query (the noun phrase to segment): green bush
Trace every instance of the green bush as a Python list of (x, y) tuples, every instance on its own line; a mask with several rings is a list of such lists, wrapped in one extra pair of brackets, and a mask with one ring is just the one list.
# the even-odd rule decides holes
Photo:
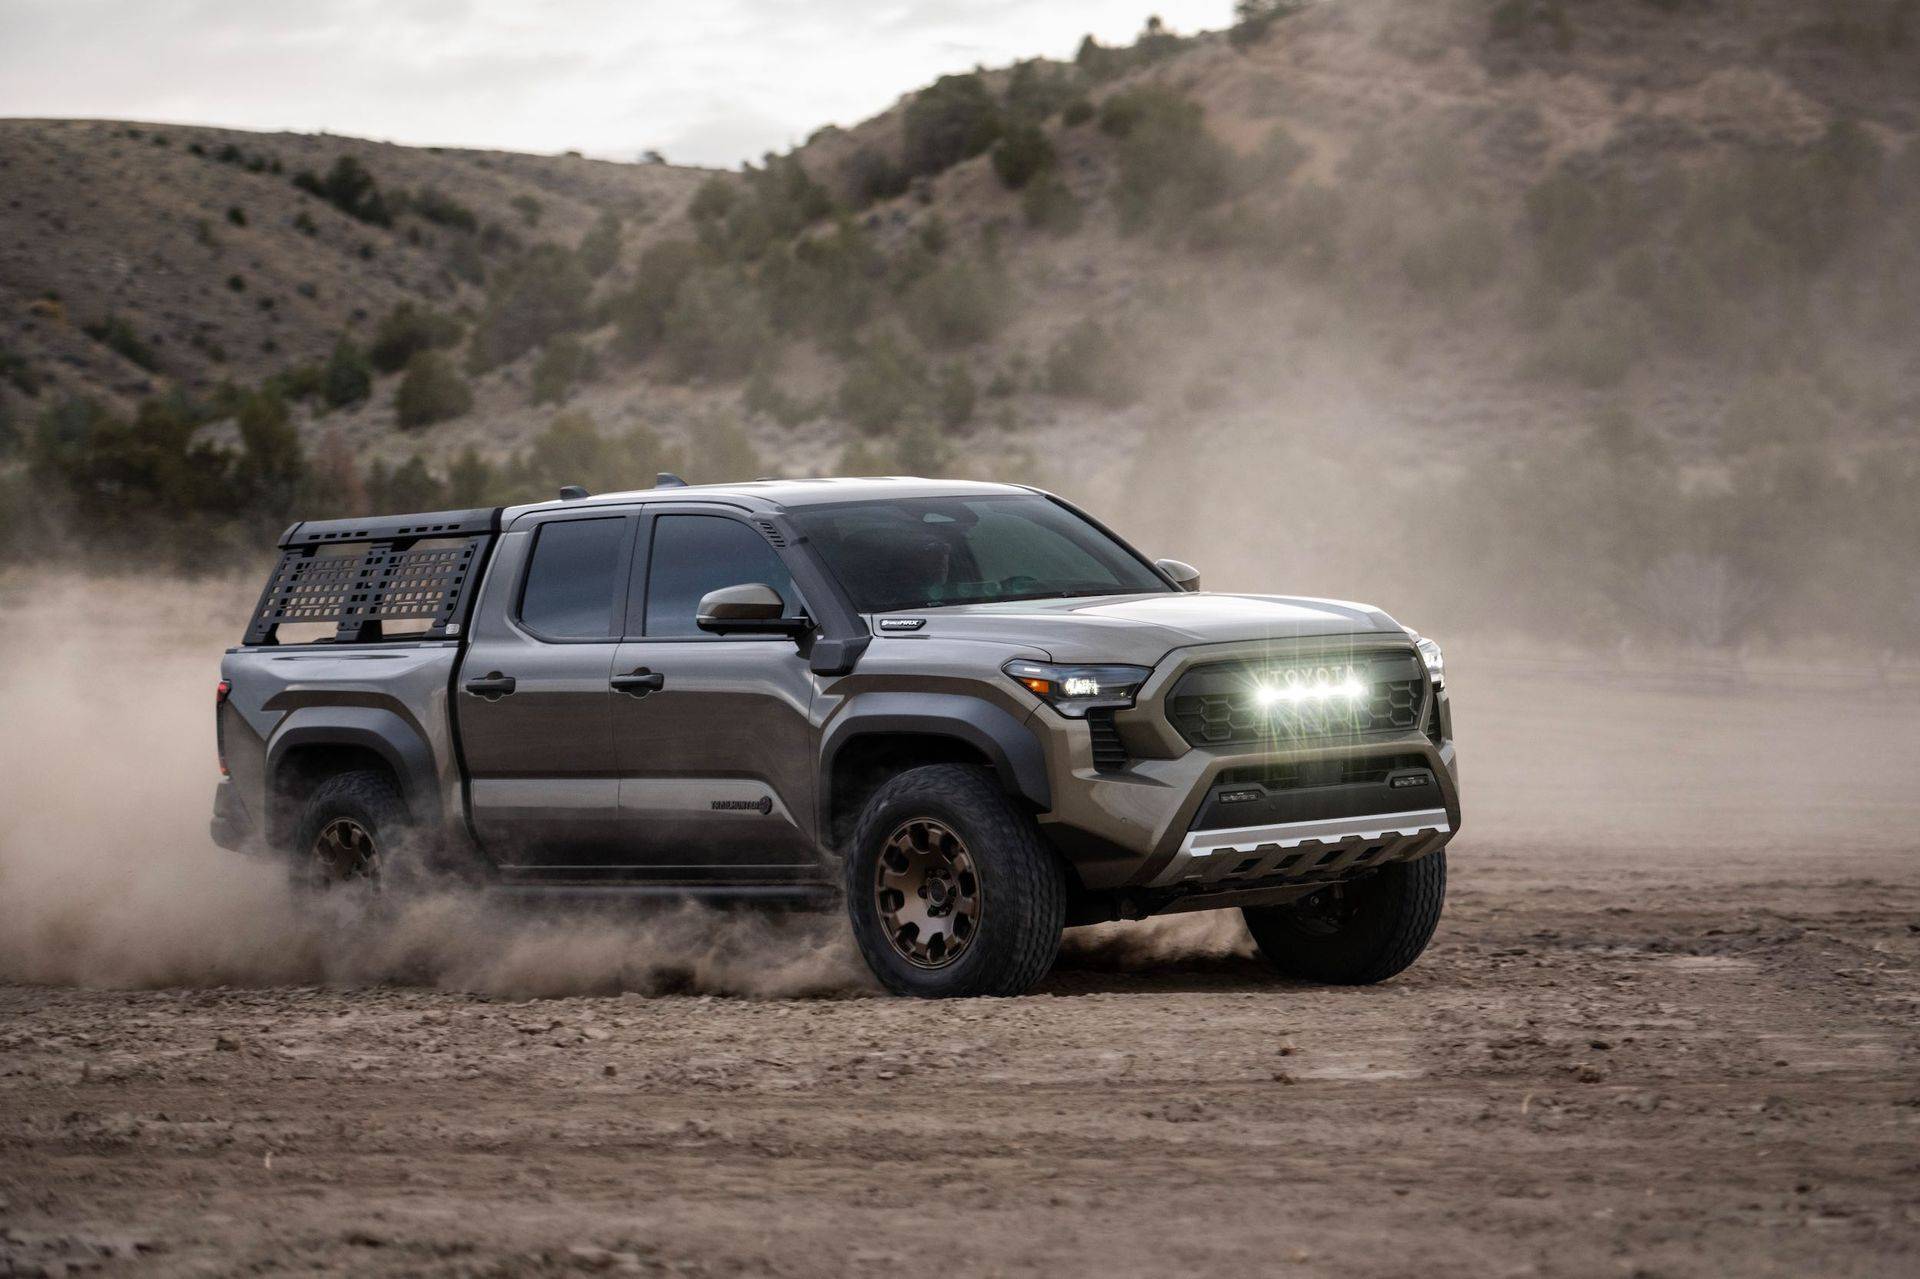
[(893, 432), (920, 411), (928, 389), (925, 364), (904, 344), (884, 332), (871, 340), (849, 364), (836, 398), (841, 415), (862, 434), (877, 435)]
[(1056, 161), (1054, 148), (1042, 129), (1034, 124), (1022, 123), (1010, 126), (992, 148), (991, 159), (996, 174), (1004, 186), (1014, 191), (1024, 188), (1038, 176), (1052, 167)]
[(912, 98), (904, 113), (903, 167), (909, 175), (933, 175), (987, 150), (1000, 136), (1003, 125), (1001, 111), (983, 77), (976, 73), (944, 76)]
[(715, 177), (701, 187), (689, 208), (702, 244), (718, 256), (741, 262), (755, 261), (814, 222), (833, 213), (833, 201), (827, 190), (813, 179), (796, 156), (768, 156), (764, 166), (744, 165), (739, 185)]
[(602, 212), (594, 224), (583, 236), (577, 250), (577, 254), (583, 269), (590, 277), (597, 279), (603, 276), (618, 263), (623, 231), (621, 219), (611, 210)]
[(745, 376), (772, 345), (773, 335), (761, 299), (743, 275), (733, 270), (707, 270), (690, 275), (681, 285), (666, 320), (662, 343), (673, 376), (684, 381), (696, 378), (719, 380)]
[(366, 400), (372, 392), (372, 366), (366, 354), (344, 335), (336, 344), (322, 371), (319, 389), (324, 403), (331, 408), (340, 408)]
[(774, 325), (783, 332), (809, 337), (835, 349), (844, 349), (871, 315), (886, 265), (867, 232), (851, 220), (842, 218), (831, 235), (804, 235), (764, 259), (757, 280)]
[(479, 219), (471, 209), (436, 187), (429, 186), (417, 190), (406, 203), (408, 209), (430, 223), (471, 234), (479, 231)]
[(1117, 408), (1137, 400), (1140, 390), (1134, 366), (1124, 346), (1106, 327), (1090, 317), (1074, 325), (1050, 348), (1046, 361), (1046, 387), (1052, 394), (1068, 398), (1091, 399)]
[(367, 357), (374, 367), (385, 374), (404, 369), (415, 355), (424, 351), (448, 349), (456, 346), (464, 335), (464, 329), (458, 320), (410, 302), (402, 302), (384, 317), (376, 329)]
[(1083, 221), (1083, 206), (1057, 174), (1047, 174), (1029, 185), (1023, 193), (1021, 202), (1023, 218), (1028, 226), (1058, 236), (1068, 235), (1078, 230)]
[(535, 246), (490, 286), (488, 303), (474, 331), (469, 348), (469, 367), (474, 373), (483, 372), (511, 360), (558, 335), (580, 327), (586, 318), (591, 282), (573, 253), (557, 246), (544, 244)]
[(957, 349), (984, 341), (996, 333), (1006, 318), (1010, 283), (997, 265), (965, 257), (950, 257), (912, 282), (902, 300), (902, 313), (912, 331), (932, 348)]
[(612, 299), (608, 309), (616, 328), (614, 348), (629, 358), (640, 358), (653, 350), (664, 336), (668, 317), (686, 280), (699, 266), (701, 259), (699, 247), (686, 240), (665, 240), (649, 246), (640, 256), (634, 286)]
[(449, 360), (436, 352), (422, 350), (411, 358), (397, 392), (395, 403), (398, 425), (407, 429), (421, 427), (463, 415), (472, 408), (473, 398), (470, 388)]
[(1159, 86), (1146, 86), (1114, 94), (1102, 105), (1100, 129), (1118, 140), (1118, 177), (1113, 196), (1124, 231), (1138, 230), (1155, 223), (1177, 223), (1221, 202), (1234, 186), (1232, 155), (1206, 129), (1200, 104)]
[(136, 365), (150, 372), (159, 372), (160, 365), (152, 347), (138, 335), (129, 321), (114, 313), (109, 313), (104, 319), (83, 326), (83, 332), (89, 337)]
[(1011, 120), (1038, 123), (1066, 107), (1077, 95), (1076, 76), (1042, 59), (1036, 58), (1017, 63), (1009, 75), (1004, 97), (1006, 113)]
[(591, 379), (594, 369), (592, 351), (572, 335), (563, 335), (553, 339), (546, 344), (534, 366), (531, 377), (532, 402), (536, 405), (566, 403), (578, 383)]
[(907, 193), (910, 175), (886, 153), (872, 146), (862, 146), (849, 158), (843, 172), (843, 179), (857, 207), (865, 207), (881, 200), (894, 198)]
[(384, 227), (392, 226), (392, 213), (372, 174), (355, 157), (342, 155), (322, 178), (304, 169), (292, 179), (295, 186), (325, 200), (350, 216), (367, 223)]

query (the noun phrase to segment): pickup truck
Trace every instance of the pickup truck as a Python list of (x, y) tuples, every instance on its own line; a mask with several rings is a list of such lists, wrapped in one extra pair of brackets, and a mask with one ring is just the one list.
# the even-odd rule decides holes
[(1066, 926), (1197, 910), (1239, 908), (1261, 952), (1285, 975), (1335, 983), (1377, 983), (1413, 963), (1435, 930), (1445, 893), (1445, 847), (1461, 823), (1456, 758), (1441, 649), (1371, 607), (1324, 600), (1201, 592), (1194, 568), (1145, 556), (1070, 502), (1026, 486), (904, 478), (770, 481), (692, 487), (665, 475), (653, 489), (489, 509), (303, 522), (289, 527), (242, 644), (225, 653), (215, 707), (221, 773), (211, 829), (218, 844), (284, 859), (298, 883), (321, 891), (389, 891), (452, 874), (513, 894), (759, 898), (844, 902), (860, 952), (883, 986), (914, 996), (1017, 995), (1047, 974)]

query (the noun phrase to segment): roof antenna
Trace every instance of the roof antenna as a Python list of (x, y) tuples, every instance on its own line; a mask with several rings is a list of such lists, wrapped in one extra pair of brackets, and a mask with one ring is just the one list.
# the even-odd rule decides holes
[(688, 487), (687, 481), (677, 475), (670, 472), (659, 472), (656, 477), (654, 488), (665, 488)]
[(590, 496), (589, 492), (585, 487), (578, 485), (563, 485), (559, 491), (559, 498), (563, 501), (574, 501), (584, 499)]

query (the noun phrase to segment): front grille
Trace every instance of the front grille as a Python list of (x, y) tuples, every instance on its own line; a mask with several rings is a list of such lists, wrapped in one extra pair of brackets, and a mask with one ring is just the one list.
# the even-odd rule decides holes
[(1301, 662), (1227, 663), (1196, 668), (1178, 681), (1167, 701), (1169, 718), (1175, 728), (1191, 746), (1212, 746), (1313, 739), (1414, 728), (1419, 722), (1424, 686), (1417, 656), (1412, 654), (1382, 653), (1339, 659), (1338, 665), (1352, 668), (1355, 677), (1368, 688), (1365, 696), (1348, 702), (1284, 703), (1265, 708), (1255, 702), (1255, 690)]
[(1087, 718), (1091, 739), (1093, 761), (1096, 769), (1103, 772), (1117, 771), (1125, 767), (1127, 760), (1126, 749), (1113, 719), (1114, 711), (1109, 708), (1088, 711)]

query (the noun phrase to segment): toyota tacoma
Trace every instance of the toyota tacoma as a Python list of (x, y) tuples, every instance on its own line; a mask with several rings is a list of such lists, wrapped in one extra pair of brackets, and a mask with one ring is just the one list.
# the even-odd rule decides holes
[(1195, 569), (1146, 557), (1072, 503), (1027, 486), (902, 478), (770, 481), (693, 487), (665, 474), (653, 489), (497, 508), (301, 522), (287, 530), (242, 644), (227, 651), (215, 700), (221, 771), (211, 826), (220, 845), (283, 858), (301, 883), (395, 890), (432, 874), (460, 874), (510, 894), (842, 900), (864, 961), (889, 990), (919, 996), (1016, 995), (1047, 974), (1066, 926), (1237, 907), (1263, 955), (1287, 976), (1334, 983), (1377, 983), (1410, 965), (1431, 938), (1445, 897), (1445, 847), (1460, 824), (1456, 759), (1441, 649), (1372, 607), (1324, 600), (1201, 591)]

